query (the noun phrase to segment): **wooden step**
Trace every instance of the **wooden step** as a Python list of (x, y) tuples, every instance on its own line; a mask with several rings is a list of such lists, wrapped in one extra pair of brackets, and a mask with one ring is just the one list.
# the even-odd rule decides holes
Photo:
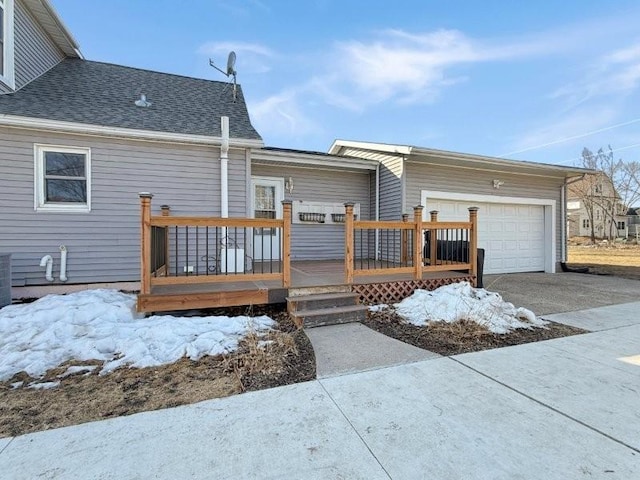
[(287, 297), (287, 308), (289, 313), (293, 313), (302, 310), (314, 310), (326, 308), (356, 305), (359, 303), (359, 294), (350, 292), (342, 293), (330, 293)]
[(328, 308), (324, 308), (312, 310), (299, 310), (290, 314), (295, 324), (302, 327), (307, 328), (329, 325), (354, 322), (358, 322), (366, 319), (367, 309), (366, 305), (353, 305)]
[(291, 297), (300, 296), (304, 296), (316, 294), (337, 293), (345, 293), (351, 291), (351, 287), (348, 285), (327, 285), (323, 286), (303, 287), (295, 287), (289, 288), (288, 296)]

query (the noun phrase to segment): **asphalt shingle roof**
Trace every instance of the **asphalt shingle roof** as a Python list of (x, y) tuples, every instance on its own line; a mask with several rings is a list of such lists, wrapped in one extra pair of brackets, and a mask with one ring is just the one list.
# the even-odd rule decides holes
[[(252, 127), (240, 85), (237, 91), (237, 100), (233, 102), (233, 86), (228, 83), (186, 77), (79, 59), (67, 59), (17, 92), (0, 96), (0, 114), (5, 114), (105, 126), (185, 134), (221, 136), (220, 116), (229, 116), (230, 137), (261, 140), (260, 134)], [(151, 107), (138, 107), (133, 103), (140, 98), (140, 94), (145, 94), (148, 101), (152, 102)]]

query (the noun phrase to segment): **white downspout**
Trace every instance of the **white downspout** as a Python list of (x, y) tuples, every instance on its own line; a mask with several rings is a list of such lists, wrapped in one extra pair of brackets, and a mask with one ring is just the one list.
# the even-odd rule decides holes
[[(229, 118), (226, 116), (221, 116), (221, 139), (220, 164), (221, 208), (221, 218), (228, 218), (229, 214), (228, 207), (228, 161), (229, 139)], [(223, 244), (226, 244), (227, 229), (223, 227), (222, 232)]]
[(61, 258), (60, 273), (59, 279), (62, 283), (67, 281), (66, 269), (67, 261), (67, 249), (65, 245), (60, 245), (59, 249), (60, 249)]
[(47, 255), (43, 256), (40, 262), (40, 267), (46, 267), (46, 270), (45, 277), (47, 281), (51, 282), (55, 281), (52, 275), (53, 261), (53, 259), (51, 255)]
[[(380, 220), (380, 163), (378, 162), (376, 166), (376, 179), (375, 186), (376, 190), (375, 195), (375, 220), (378, 221)], [(379, 261), (379, 229), (375, 229), (375, 259)]]
[(566, 178), (561, 188), (561, 262), (566, 263), (566, 236), (567, 234), (566, 229), (568, 218), (567, 219), (566, 198)]

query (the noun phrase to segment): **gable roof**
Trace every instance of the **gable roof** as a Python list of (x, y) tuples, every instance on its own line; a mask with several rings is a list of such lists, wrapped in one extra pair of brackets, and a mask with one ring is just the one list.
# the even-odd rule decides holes
[(405, 158), (411, 156), (411, 161), (462, 167), (477, 168), (490, 168), (496, 170), (525, 173), (536, 175), (551, 175), (563, 177), (570, 177), (594, 172), (593, 170), (577, 167), (571, 167), (527, 161), (512, 160), (496, 157), (447, 151), (408, 145), (402, 145), (344, 140), (335, 140), (328, 153), (336, 155), (357, 156), (364, 158), (376, 158), (381, 155), (401, 157)]
[[(261, 141), (261, 137), (251, 124), (241, 88), (237, 89), (237, 100), (233, 102), (233, 87), (227, 83), (187, 77), (79, 59), (65, 59), (59, 64), (15, 93), (0, 96), (0, 124), (5, 116), (14, 116), (136, 130), (221, 138), (220, 116), (229, 116), (230, 138)], [(148, 101), (153, 104), (149, 107), (137, 107), (134, 102), (139, 99), (141, 94), (145, 94)]]

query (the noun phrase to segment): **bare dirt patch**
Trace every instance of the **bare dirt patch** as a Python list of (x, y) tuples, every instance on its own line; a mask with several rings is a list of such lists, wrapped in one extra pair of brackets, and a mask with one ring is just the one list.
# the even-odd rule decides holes
[(545, 328), (517, 329), (507, 334), (496, 334), (491, 332), (485, 327), (471, 321), (462, 321), (453, 323), (433, 322), (422, 328), (406, 322), (392, 309), (388, 309), (378, 312), (369, 312), (368, 318), (363, 323), (370, 328), (388, 336), (412, 345), (446, 356), (516, 345), (579, 334), (588, 332), (581, 329), (551, 322)]
[(589, 273), (600, 275), (612, 275), (636, 280), (640, 280), (640, 245), (618, 244), (609, 244), (597, 243), (594, 245), (585, 244), (577, 245), (570, 245), (568, 251), (568, 263), (570, 267), (589, 267)]
[(51, 370), (37, 382), (60, 381), (60, 385), (52, 389), (11, 388), (13, 382), (24, 381), (26, 385), (34, 380), (23, 373), (0, 385), (0, 437), (12, 436), (146, 411), (178, 406), (239, 393), (305, 381), (315, 378), (315, 359), (313, 349), (306, 335), (292, 324), (282, 306), (251, 309), (249, 313), (244, 309), (207, 310), (204, 315), (268, 315), (278, 321), (278, 328), (262, 338), (251, 335), (244, 340), (237, 351), (230, 354), (213, 357), (207, 356), (195, 362), (185, 358), (171, 365), (144, 369), (122, 368), (103, 376), (98, 375), (99, 368), (88, 374), (84, 372), (63, 378), (57, 377), (67, 370), (67, 364)]

